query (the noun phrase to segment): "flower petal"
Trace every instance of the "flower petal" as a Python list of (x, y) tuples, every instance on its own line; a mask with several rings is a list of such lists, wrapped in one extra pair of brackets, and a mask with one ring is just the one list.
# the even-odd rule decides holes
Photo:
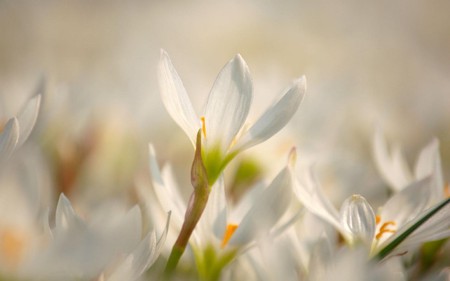
[(374, 138), (374, 147), (373, 147), (375, 162), (377, 168), (384, 179), (395, 191), (399, 191), (408, 185), (413, 179), (413, 178), (404, 158), (403, 155), (398, 147), (394, 147), (392, 151), (392, 155), (389, 154), (386, 141), (380, 129), (377, 129)]
[(17, 117), (18, 121), (20, 125), (20, 131), (19, 138), (17, 146), (21, 146), (25, 142), (29, 136), (35, 124), (37, 119), (41, 101), (41, 94), (38, 94), (30, 99), (22, 110)]
[(286, 167), (281, 171), (267, 188), (258, 196), (254, 199), (254, 203), (239, 225), (229, 242), (230, 245), (238, 245), (242, 246), (254, 240), (257, 240), (260, 236), (268, 233), (286, 211), (290, 202), (292, 195), (291, 189), (292, 187), (293, 176), (290, 167)]
[(374, 212), (372, 208), (365, 198), (360, 195), (353, 195), (345, 200), (341, 208), (340, 216), (343, 227), (351, 234), (353, 241), (357, 241), (359, 240), (369, 245), (371, 244), (375, 234), (376, 225), (375, 222), (375, 216)]
[(19, 124), (16, 118), (14, 117), (10, 119), (9, 119), (0, 135), (0, 155), (1, 159), (6, 159), (10, 156), (17, 144), (19, 137)]
[(285, 93), (280, 99), (269, 108), (264, 113), (249, 130), (245, 132), (243, 136), (241, 137), (233, 150), (237, 151), (239, 150), (243, 150), (260, 143), (268, 139), (282, 129), (292, 117), (297, 110), (304, 96), (306, 89), (306, 79), (304, 75), (302, 77), (294, 81), (292, 86)]
[(226, 151), (246, 120), (250, 107), (252, 99), (252, 83), (247, 65), (240, 55), (237, 55), (223, 68), (219, 74), (209, 95), (205, 110), (206, 135), (209, 144), (214, 146), (219, 144), (222, 151)]
[(183, 129), (190, 139), (194, 146), (197, 132), (201, 127), (200, 121), (193, 108), (182, 82), (173, 65), (167, 53), (163, 50), (161, 50), (161, 54), (158, 71), (158, 77), (162, 100), (168, 112), (177, 124)]

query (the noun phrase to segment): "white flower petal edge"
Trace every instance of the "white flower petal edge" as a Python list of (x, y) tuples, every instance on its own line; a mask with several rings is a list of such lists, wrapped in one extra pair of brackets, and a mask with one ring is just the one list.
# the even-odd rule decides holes
[(167, 110), (176, 123), (183, 129), (190, 139), (194, 146), (197, 132), (201, 126), (199, 117), (197, 116), (195, 112), (181, 80), (172, 63), (167, 53), (163, 50), (161, 50), (160, 60), (158, 70), (158, 77), (162, 100)]
[(76, 228), (81, 227), (85, 227), (83, 220), (76, 214), (70, 202), (67, 197), (63, 194), (61, 194), (58, 201), (55, 216), (55, 226), (53, 230), (53, 235), (58, 235), (65, 232), (74, 227)]
[(389, 154), (386, 141), (380, 129), (378, 128), (375, 133), (374, 140), (374, 145), (373, 149), (375, 161), (376, 166), (382, 176), (390, 186), (392, 188), (396, 191), (398, 191), (402, 189), (410, 183), (414, 179), (403, 156), (400, 150), (397, 146), (392, 149), (392, 155)]
[(38, 115), (41, 102), (41, 95), (39, 94), (30, 99), (22, 110), (18, 115), (17, 118), (20, 125), (20, 129), (19, 138), (17, 146), (21, 146), (25, 142), (29, 136), (36, 122)]
[(352, 239), (356, 242), (361, 241), (370, 246), (374, 237), (376, 228), (374, 211), (365, 198), (360, 195), (353, 195), (346, 199), (341, 208), (341, 212), (340, 214), (342, 226), (351, 234)]
[(253, 92), (252, 83), (247, 65), (241, 56), (237, 55), (230, 61), (223, 68), (216, 79), (209, 95), (205, 110), (205, 114), (207, 137), (207, 146), (219, 144), (222, 151), (226, 151), (244, 123), (248, 115), (253, 96)]
[(249, 130), (245, 132), (233, 149), (235, 151), (245, 150), (266, 140), (282, 129), (292, 117), (297, 110), (306, 92), (306, 77), (302, 75), (302, 77), (294, 81), (291, 86), (271, 107), (266, 110), (263, 114)]
[(0, 157), (2, 160), (5, 159), (9, 158), (9, 157), (18, 143), (19, 135), (19, 125), (18, 120), (14, 117), (10, 119), (9, 119), (0, 135)]

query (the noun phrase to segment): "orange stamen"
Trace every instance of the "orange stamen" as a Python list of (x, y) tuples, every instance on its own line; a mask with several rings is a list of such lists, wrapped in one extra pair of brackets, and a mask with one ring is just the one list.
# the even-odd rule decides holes
[(444, 194), (446, 198), (450, 198), (450, 184), (448, 183), (447, 183), (444, 189)]
[(396, 224), (396, 223), (392, 221), (387, 221), (389, 222), (385, 222), (380, 228), (379, 232), (376, 236), (377, 241), (378, 240), (386, 233), (395, 233), (395, 230), (389, 229), (389, 226), (395, 226)]
[(0, 235), (0, 256), (4, 257), (9, 265), (14, 267), (19, 263), (22, 257), (25, 246), (25, 239), (21, 233), (17, 231), (11, 230), (4, 230)]
[(376, 215), (375, 219), (376, 217), (376, 225), (378, 225), (381, 221), (381, 217), (378, 215)]
[(206, 137), (206, 124), (205, 117), (203, 116), (199, 119), (201, 119), (202, 125), (202, 132), (204, 136), (205, 139)]
[(221, 245), (221, 248), (224, 248), (228, 243), (234, 233), (238, 227), (238, 225), (234, 224), (228, 224), (226, 229), (224, 235)]

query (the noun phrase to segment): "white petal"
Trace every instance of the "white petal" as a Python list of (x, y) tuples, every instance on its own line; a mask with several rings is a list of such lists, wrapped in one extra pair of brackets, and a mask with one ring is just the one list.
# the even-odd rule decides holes
[(7, 159), (11, 154), (16, 146), (19, 138), (19, 124), (16, 118), (13, 118), (9, 119), (0, 135), (0, 157), (3, 161), (3, 159)]
[(18, 143), (18, 146), (22, 145), (26, 141), (30, 134), (35, 124), (37, 119), (41, 101), (41, 95), (39, 94), (29, 100), (17, 117), (18, 121), (20, 125), (20, 131)]
[(107, 280), (110, 281), (117, 281), (128, 280), (133, 281), (138, 279), (150, 265), (156, 246), (156, 237), (154, 232), (152, 232), (147, 234), (145, 238), (141, 241), (134, 251), (117, 267)]
[(183, 129), (190, 139), (195, 146), (195, 140), (197, 132), (201, 127), (200, 121), (193, 108), (182, 82), (173, 65), (167, 53), (163, 50), (161, 50), (161, 55), (159, 65), (158, 77), (162, 100), (168, 112), (177, 124)]
[(292, 85), (279, 100), (270, 107), (265, 112), (256, 122), (239, 140), (234, 149), (235, 150), (243, 150), (260, 143), (268, 139), (282, 129), (292, 117), (297, 110), (304, 96), (306, 89), (306, 79), (303, 75), (302, 77), (294, 81)]
[(61, 194), (57, 206), (55, 216), (55, 222), (54, 235), (58, 235), (58, 234), (66, 231), (74, 227), (77, 228), (84, 225), (82, 221), (75, 212), (70, 202), (67, 197), (63, 194)]
[(397, 225), (401, 225), (415, 218), (420, 213), (427, 208), (432, 191), (430, 188), (431, 181), (430, 176), (419, 181), (414, 182), (390, 198), (381, 209), (380, 216), (383, 222), (394, 221)]
[(228, 149), (233, 139), (238, 133), (246, 119), (249, 111), (252, 99), (252, 83), (247, 65), (239, 54), (223, 67), (219, 74), (209, 95), (205, 110), (206, 132), (208, 143), (212, 145), (216, 145), (220, 143), (220, 146), (223, 151)]
[(298, 199), (309, 211), (318, 216), (322, 219), (333, 225), (336, 229), (341, 230), (341, 225), (339, 221), (339, 216), (337, 210), (325, 196), (319, 183), (311, 167), (308, 169), (303, 171), (300, 175), (296, 177), (293, 187), (294, 187), (294, 192)]
[(398, 147), (394, 147), (392, 154), (390, 157), (387, 146), (386, 141), (380, 129), (377, 129), (375, 134), (374, 141), (374, 153), (375, 163), (381, 175), (384, 179), (395, 191), (399, 191), (408, 185), (412, 180), (412, 176), (409, 170), (403, 155)]
[(282, 170), (272, 182), (254, 201), (255, 202), (241, 222), (235, 233), (232, 237), (229, 242), (230, 245), (244, 245), (254, 240), (256, 240), (262, 235), (267, 234), (270, 230), (278, 221), (288, 208), (292, 195), (292, 190), (291, 192), (293, 178), (290, 168), (287, 167)]
[(442, 199), (444, 187), (444, 179), (442, 173), (441, 160), (439, 150), (439, 142), (437, 139), (433, 139), (421, 152), (415, 167), (415, 173), (416, 179), (421, 179), (428, 176), (432, 175), (432, 185), (433, 193), (432, 198), (433, 204), (437, 202)]
[(352, 234), (352, 238), (357, 241), (360, 240), (370, 245), (374, 237), (376, 228), (374, 211), (365, 198), (359, 195), (353, 195), (344, 202), (342, 206), (340, 215), (342, 224), (346, 230)]

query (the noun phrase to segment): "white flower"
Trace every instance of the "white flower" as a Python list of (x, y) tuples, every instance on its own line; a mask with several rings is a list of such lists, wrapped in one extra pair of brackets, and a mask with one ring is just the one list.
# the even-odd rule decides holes
[(219, 74), (208, 97), (204, 114), (199, 117), (195, 112), (181, 80), (172, 64), (168, 55), (165, 51), (161, 51), (161, 57), (159, 65), (159, 81), (162, 99), (167, 110), (176, 123), (184, 130), (195, 146), (196, 134), (201, 128), (203, 139), (203, 161), (207, 170), (210, 184), (214, 183), (228, 162), (240, 152), (266, 140), (283, 128), (296, 111), (304, 95), (306, 88), (306, 80), (304, 76), (294, 81), (291, 86), (276, 103), (271, 106), (249, 129), (242, 129), (247, 118), (253, 96), (252, 84), (248, 68), (242, 57), (238, 55), (225, 65)]
[(392, 245), (400, 241), (400, 246), (395, 244), (395, 253), (399, 254), (409, 249), (413, 245), (450, 236), (450, 221), (447, 217), (450, 213), (449, 198), (430, 208), (430, 202), (433, 198), (433, 192), (430, 188), (431, 177), (427, 177), (410, 185), (390, 198), (381, 209), (377, 216), (365, 198), (359, 195), (354, 195), (348, 198), (342, 205), (339, 213), (322, 192), (321, 188), (311, 169), (296, 178), (294, 192), (305, 207), (310, 211), (334, 226), (350, 244), (361, 242), (371, 248), (372, 255), (380, 254), (383, 258), (388, 248), (390, 255), (394, 254)]
[(76, 214), (69, 200), (62, 193), (58, 202), (55, 217), (55, 225), (52, 229), (47, 225), (47, 232), (50, 237), (48, 244), (25, 262), (22, 268), (24, 277), (29, 278), (31, 277), (44, 280), (70, 280), (78, 278), (92, 280), (101, 276), (105, 280), (137, 280), (155, 261), (165, 240), (165, 230), (157, 240), (155, 231), (147, 231), (142, 239), (142, 216), (137, 205), (125, 213), (117, 209), (117, 205), (108, 206), (104, 209), (100, 208), (93, 214), (89, 221), (86, 221)]
[(26, 140), (30, 134), (33, 128), (36, 121), (40, 105), (41, 97), (40, 93), (31, 98), (22, 109), (17, 116), (9, 119), (5, 125), (3, 130), (0, 134), (0, 159), (6, 159), (10, 156), (14, 149), (22, 145)]

